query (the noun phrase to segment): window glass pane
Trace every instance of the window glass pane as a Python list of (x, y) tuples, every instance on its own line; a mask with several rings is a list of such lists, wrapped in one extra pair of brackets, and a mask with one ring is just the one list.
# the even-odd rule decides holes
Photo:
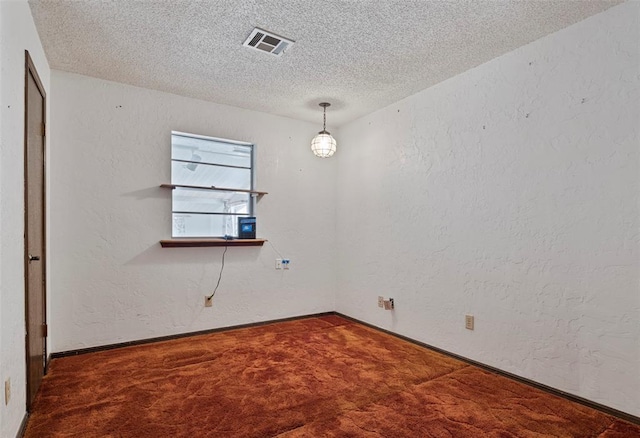
[(236, 192), (224, 192), (204, 190), (198, 190), (175, 188), (172, 193), (173, 199), (173, 212), (180, 212), (219, 213), (236, 213), (249, 215), (249, 211), (250, 196), (248, 193)]
[(172, 184), (185, 185), (192, 185), (209, 187), (213, 186), (225, 188), (229, 188), (251, 190), (251, 170), (216, 166), (214, 165), (187, 163), (172, 161)]
[(223, 236), (228, 235), (237, 237), (237, 221), (239, 216), (231, 215), (221, 215), (201, 214), (193, 213), (185, 214), (173, 213), (173, 224), (172, 237), (202, 237)]
[(251, 146), (222, 142), (210, 139), (205, 139), (172, 134), (172, 159), (184, 160), (243, 167), (251, 168)]

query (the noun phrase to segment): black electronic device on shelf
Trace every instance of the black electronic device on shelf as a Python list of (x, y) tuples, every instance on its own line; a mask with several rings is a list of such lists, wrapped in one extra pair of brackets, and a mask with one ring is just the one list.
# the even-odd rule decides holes
[(238, 217), (238, 239), (256, 239), (256, 217)]

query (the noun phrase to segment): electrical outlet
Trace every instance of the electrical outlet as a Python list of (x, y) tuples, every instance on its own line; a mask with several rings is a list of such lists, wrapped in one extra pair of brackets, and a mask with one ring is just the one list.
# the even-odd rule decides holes
[(204, 303), (204, 307), (212, 307), (212, 305), (213, 297), (205, 296), (204, 298), (205, 302)]
[(282, 259), (282, 268), (285, 270), (289, 270), (290, 268), (290, 260), (288, 259)]
[(378, 296), (378, 307), (383, 308), (384, 304), (383, 305), (384, 299), (384, 297), (382, 296)]
[(283, 267), (283, 260), (281, 259), (276, 259), (275, 262), (275, 269), (278, 270), (282, 269)]
[(5, 405), (9, 405), (8, 404), (11, 398), (11, 380), (9, 379), (8, 378), (5, 382), (4, 388), (5, 394)]
[(465, 328), (469, 330), (474, 330), (474, 316), (472, 315), (465, 315)]
[(394, 308), (394, 299), (392, 298), (387, 299), (389, 300), (385, 300), (383, 301), (384, 309), (387, 310), (393, 310)]

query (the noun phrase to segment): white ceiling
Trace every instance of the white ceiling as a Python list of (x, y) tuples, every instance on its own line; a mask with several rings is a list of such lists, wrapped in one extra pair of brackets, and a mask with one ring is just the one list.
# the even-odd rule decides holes
[[(31, 9), (50, 64), (52, 68), (298, 119), (316, 122), (321, 126), (322, 116), (318, 102), (331, 102), (327, 117), (329, 127), (344, 124), (521, 46), (602, 11), (623, 0), (457, 0), (451, 1), (417, 0), (155, 0), (30, 0)], [(280, 58), (241, 46), (255, 26), (294, 40), (296, 44)]]

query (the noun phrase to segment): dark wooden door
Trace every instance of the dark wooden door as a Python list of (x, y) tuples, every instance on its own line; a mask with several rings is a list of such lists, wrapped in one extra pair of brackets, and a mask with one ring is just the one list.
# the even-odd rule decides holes
[(45, 115), (45, 92), (28, 52), (26, 52), (25, 97), (25, 298), (27, 382), (27, 409), (30, 408), (44, 375), (47, 357), (46, 352), (46, 327), (45, 236)]

